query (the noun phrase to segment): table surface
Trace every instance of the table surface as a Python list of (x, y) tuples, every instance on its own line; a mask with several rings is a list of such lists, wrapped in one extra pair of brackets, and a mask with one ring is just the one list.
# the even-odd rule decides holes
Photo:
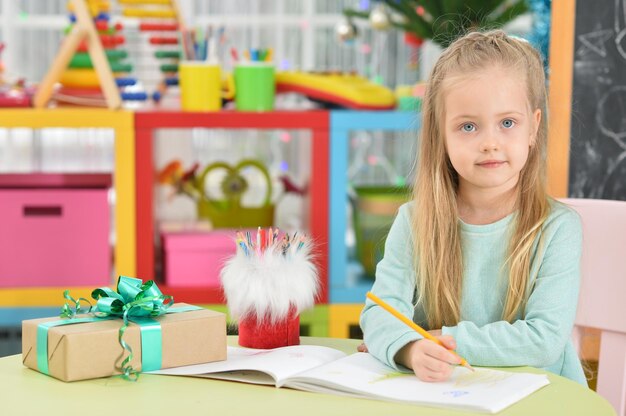
[[(381, 416), (390, 415), (469, 415), (473, 413), (466, 412), (298, 391), (289, 389), (199, 378), (164, 376), (142, 374), (137, 382), (126, 381), (119, 377), (106, 378), (66, 383), (24, 367), (21, 363), (21, 354), (0, 358), (0, 408), (3, 414), (18, 415), (66, 415), (78, 412), (93, 415), (110, 415), (118, 412), (138, 416), (163, 412), (184, 415), (267, 415), (276, 416), (293, 414), (322, 416), (335, 415)], [(550, 384), (499, 413), (504, 416), (515, 415), (615, 415), (614, 411), (606, 400), (591, 390), (565, 378), (548, 373)], [(360, 341), (344, 339), (301, 337), (301, 344), (324, 345), (350, 353), (355, 352)], [(507, 370), (540, 373), (542, 371), (530, 367), (521, 367)], [(236, 345), (237, 337), (229, 337), (229, 344)]]

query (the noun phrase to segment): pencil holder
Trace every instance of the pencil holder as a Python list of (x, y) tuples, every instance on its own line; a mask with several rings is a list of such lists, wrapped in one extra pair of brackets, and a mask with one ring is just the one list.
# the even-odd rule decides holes
[(234, 70), (235, 96), (235, 103), (237, 111), (272, 111), (274, 107), (275, 93), (275, 73), (273, 65), (265, 62), (249, 62), (251, 63), (237, 65)]
[(181, 96), (181, 107), (183, 111), (201, 111), (205, 112), (222, 110), (222, 98), (232, 98), (234, 94), (234, 84), (230, 76), (224, 77), (218, 64), (204, 61), (182, 61), (179, 67), (179, 73)]
[(271, 229), (259, 229), (254, 237), (249, 233), (237, 233), (237, 253), (228, 260), (221, 272), (221, 280), (231, 316), (239, 321), (239, 345), (250, 348), (267, 349), (299, 344), (299, 317), (301, 312), (312, 307), (319, 288), (317, 269), (312, 261), (312, 245), (309, 239), (303, 236), (285, 234)]

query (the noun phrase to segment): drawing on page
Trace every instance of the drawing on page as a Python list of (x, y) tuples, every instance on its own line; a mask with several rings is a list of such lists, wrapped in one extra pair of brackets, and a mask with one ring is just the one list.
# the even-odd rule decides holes
[(498, 383), (512, 376), (512, 373), (498, 372), (483, 369), (472, 372), (465, 372), (458, 377), (455, 382), (455, 387), (458, 388), (474, 386), (478, 384), (484, 385), (484, 387), (494, 387)]
[(400, 372), (390, 372), (390, 373), (383, 375), (372, 380), (368, 383), (372, 384), (396, 378), (403, 377), (414, 377), (416, 376), (412, 373)]
[(443, 393), (443, 395), (450, 396), (453, 398), (455, 398), (463, 396), (469, 394), (469, 392), (468, 391), (460, 390), (450, 390), (452, 391), (447, 391)]

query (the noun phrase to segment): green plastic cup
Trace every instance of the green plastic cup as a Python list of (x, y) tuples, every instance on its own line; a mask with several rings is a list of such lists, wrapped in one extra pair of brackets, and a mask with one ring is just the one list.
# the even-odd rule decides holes
[(265, 111), (272, 111), (274, 107), (275, 87), (275, 73), (273, 64), (260, 62), (256, 63), (250, 63), (237, 65), (234, 70), (235, 92), (235, 103), (237, 111), (254, 111), (258, 112)]

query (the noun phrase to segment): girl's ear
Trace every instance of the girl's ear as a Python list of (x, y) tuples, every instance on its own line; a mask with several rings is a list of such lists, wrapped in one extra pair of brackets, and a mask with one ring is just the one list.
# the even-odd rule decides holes
[(533, 122), (533, 125), (531, 129), (530, 146), (531, 147), (535, 145), (537, 136), (538, 129), (541, 121), (542, 114), (540, 109), (536, 109), (533, 114), (532, 118)]

